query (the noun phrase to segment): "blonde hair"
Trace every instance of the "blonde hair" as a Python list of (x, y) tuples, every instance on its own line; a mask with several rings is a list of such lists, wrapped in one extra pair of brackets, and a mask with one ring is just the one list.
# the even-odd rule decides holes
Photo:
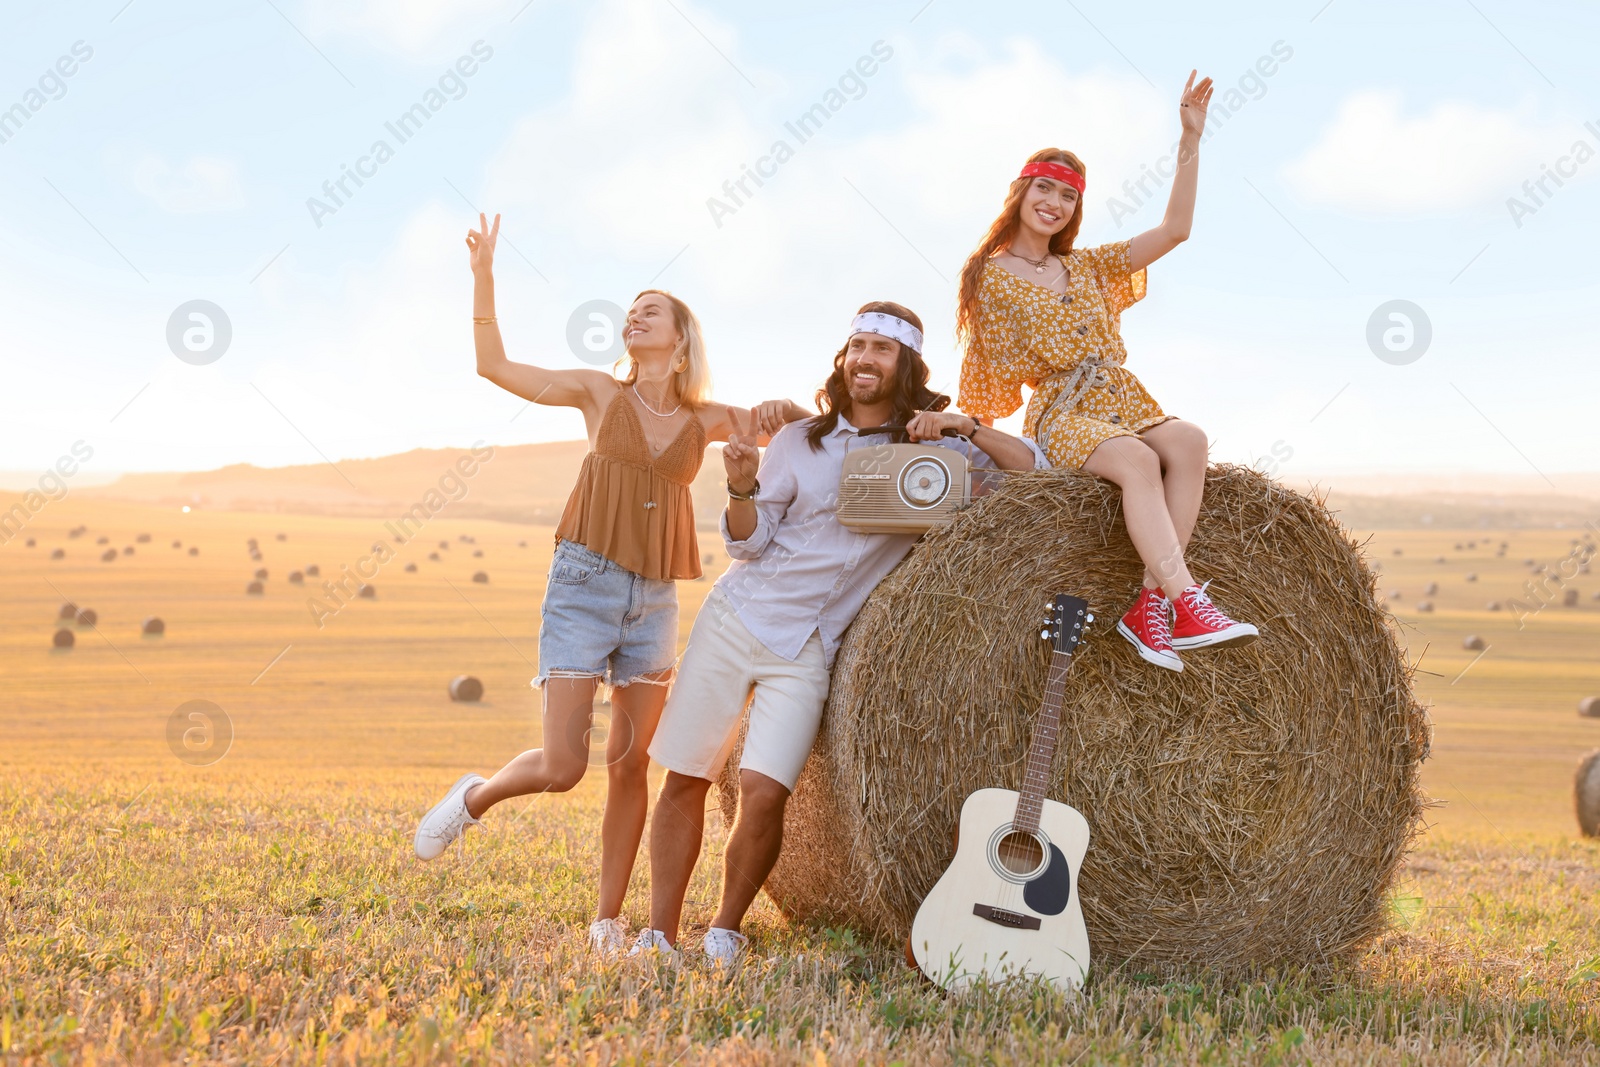
[[(712, 400), (712, 377), (702, 331), (698, 318), (683, 301), (667, 291), (659, 289), (645, 289), (635, 297), (635, 302), (645, 295), (656, 294), (666, 299), (673, 311), (674, 323), (682, 339), (674, 355), (674, 383), (681, 401), (692, 408), (703, 407)], [(618, 363), (627, 363), (627, 371), (621, 382), (627, 386), (637, 381), (638, 367), (628, 353)]]

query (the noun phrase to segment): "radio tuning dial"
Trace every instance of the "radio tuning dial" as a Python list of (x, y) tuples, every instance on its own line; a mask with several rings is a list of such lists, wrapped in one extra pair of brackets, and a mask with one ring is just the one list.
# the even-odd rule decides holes
[(929, 507), (941, 501), (949, 489), (949, 477), (943, 466), (930, 460), (920, 460), (907, 466), (901, 476), (901, 490), (906, 500), (914, 506)]

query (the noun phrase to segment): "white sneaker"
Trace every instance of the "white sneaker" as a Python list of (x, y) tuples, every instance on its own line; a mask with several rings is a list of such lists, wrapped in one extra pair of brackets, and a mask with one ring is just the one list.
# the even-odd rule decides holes
[(622, 918), (601, 918), (590, 924), (588, 932), (590, 946), (592, 950), (606, 957), (614, 957), (623, 951), (626, 941), (626, 928)]
[(680, 952), (670, 943), (662, 932), (654, 929), (647, 928), (641, 930), (627, 954), (629, 958), (641, 957), (656, 953), (663, 959), (669, 962), (679, 962)]
[(465, 793), (474, 786), (487, 780), (477, 773), (467, 773), (455, 783), (440, 802), (427, 813), (420, 822), (414, 838), (414, 850), (418, 859), (431, 860), (438, 856), (465, 831), (466, 827), (480, 825), (480, 821), (471, 817), (466, 808)]
[(746, 951), (749, 941), (748, 937), (736, 931), (712, 927), (705, 934), (703, 946), (706, 957), (715, 965), (731, 969), (738, 963)]

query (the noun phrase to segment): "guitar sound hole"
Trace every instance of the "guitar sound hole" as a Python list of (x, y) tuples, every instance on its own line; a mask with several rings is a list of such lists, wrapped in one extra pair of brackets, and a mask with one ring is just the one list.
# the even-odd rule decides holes
[(1001, 839), (997, 848), (997, 856), (1002, 866), (1012, 874), (1020, 876), (1036, 871), (1042, 864), (1044, 855), (1041, 845), (1034, 835), (1014, 830)]

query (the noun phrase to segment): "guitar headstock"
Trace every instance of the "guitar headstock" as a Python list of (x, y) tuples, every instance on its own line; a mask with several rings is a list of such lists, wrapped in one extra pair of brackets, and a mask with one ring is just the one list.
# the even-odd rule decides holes
[(1094, 621), (1093, 615), (1089, 613), (1087, 601), (1082, 598), (1068, 594), (1057, 594), (1047, 606), (1047, 614), (1040, 637), (1052, 641), (1054, 652), (1070, 655), (1075, 651), (1082, 638), (1085, 627)]

